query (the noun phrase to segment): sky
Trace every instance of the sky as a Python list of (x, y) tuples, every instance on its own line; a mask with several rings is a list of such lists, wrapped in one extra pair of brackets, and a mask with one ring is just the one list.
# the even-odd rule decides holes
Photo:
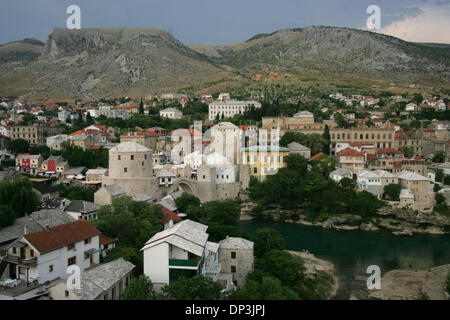
[(229, 44), (244, 41), (259, 33), (270, 33), (283, 28), (295, 28), (313, 25), (320, 25), (367, 29), (366, 22), (370, 15), (365, 12), (370, 4), (380, 6), (381, 28), (376, 31), (409, 41), (450, 43), (450, 0), (125, 0), (0, 0), (0, 44), (26, 38), (36, 38), (44, 42), (55, 27), (66, 28), (66, 21), (69, 16), (66, 12), (68, 5), (78, 5), (81, 10), (81, 28), (135, 27), (152, 27), (164, 29), (186, 45), (208, 44), (213, 45)]

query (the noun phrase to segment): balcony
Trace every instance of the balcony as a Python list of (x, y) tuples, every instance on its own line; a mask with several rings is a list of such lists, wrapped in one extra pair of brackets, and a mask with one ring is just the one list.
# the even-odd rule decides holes
[(9, 255), (7, 255), (4, 260), (10, 263), (16, 264), (24, 266), (33, 267), (37, 265), (37, 257), (29, 258), (21, 258), (17, 256)]
[(197, 268), (197, 262), (196, 260), (184, 259), (169, 259), (169, 267), (191, 268)]

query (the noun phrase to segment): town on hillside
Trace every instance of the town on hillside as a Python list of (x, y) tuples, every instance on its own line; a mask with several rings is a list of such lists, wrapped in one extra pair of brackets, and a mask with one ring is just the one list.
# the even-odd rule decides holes
[(291, 95), (273, 101), (266, 90), (245, 93), (186, 94), (164, 93), (100, 99), (96, 101), (51, 102), (27, 101), (12, 97), (0, 97), (0, 300), (94, 300), (145, 299), (265, 299), (263, 287), (276, 288), (281, 299), (329, 299), (339, 291), (333, 268), (307, 251), (289, 253), (276, 229), (262, 228), (252, 233), (242, 229), (241, 222), (258, 218), (310, 224), (341, 230), (388, 231), (396, 235), (431, 234), (448, 234), (450, 230), (450, 103), (448, 94), (384, 94), (367, 96), (359, 93), (311, 92), (308, 97)]

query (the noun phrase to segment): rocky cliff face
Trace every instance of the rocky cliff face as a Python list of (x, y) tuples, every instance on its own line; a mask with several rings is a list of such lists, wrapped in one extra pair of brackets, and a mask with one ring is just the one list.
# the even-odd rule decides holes
[[(209, 62), (205, 57), (185, 46), (165, 31), (157, 29), (93, 29), (71, 30), (56, 29), (49, 37), (40, 57), (19, 72), (15, 69), (4, 73), (19, 85), (26, 81), (31, 87), (27, 87), (24, 93), (28, 96), (48, 96), (52, 97), (65, 96), (79, 96), (85, 98), (97, 98), (127, 94), (142, 95), (157, 91), (172, 90), (206, 82), (235, 77), (232, 73), (225, 71)], [(0, 83), (0, 94), (3, 92)], [(20, 74), (22, 83), (18, 78)]]
[(198, 46), (189, 48), (163, 30), (149, 28), (141, 29), (88, 29), (76, 30), (56, 29), (49, 36), (45, 45), (36, 40), (20, 41), (0, 46), (0, 95), (18, 95), (27, 98), (35, 97), (62, 98), (70, 97), (85, 98), (96, 98), (125, 95), (143, 95), (160, 91), (173, 91), (187, 87), (194, 91), (204, 90), (215, 92), (223, 89), (223, 84), (241, 86), (260, 81), (259, 73), (300, 75), (319, 74), (328, 80), (327, 74), (339, 80), (341, 74), (362, 75), (371, 81), (375, 79), (396, 79), (409, 81), (424, 77), (448, 87), (450, 78), (450, 46), (409, 43), (395, 38), (374, 33), (352, 29), (325, 27), (308, 27), (300, 29), (280, 30), (271, 34), (259, 34), (245, 42), (223, 46)]
[(281, 30), (271, 34), (259, 34), (245, 42), (232, 45), (212, 47), (193, 47), (198, 51), (209, 56), (211, 60), (238, 68), (242, 68), (249, 72), (258, 72), (265, 68), (281, 71), (297, 72), (314, 69), (324, 72), (342, 72), (360, 74), (388, 74), (395, 77), (422, 74), (450, 80), (450, 45), (434, 46), (406, 42), (399, 39), (371, 32), (344, 28), (324, 27), (306, 27), (298, 29)]

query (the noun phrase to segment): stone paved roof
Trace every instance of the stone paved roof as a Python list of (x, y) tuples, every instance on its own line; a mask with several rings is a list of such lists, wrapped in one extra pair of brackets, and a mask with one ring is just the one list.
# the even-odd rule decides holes
[(20, 238), (24, 235), (24, 228), (26, 224), (27, 232), (30, 233), (44, 230), (45, 226), (49, 225), (50, 228), (55, 227), (59, 225), (69, 223), (76, 220), (61, 210), (59, 209), (45, 209), (38, 211), (34, 212), (28, 216), (17, 218), (13, 224), (5, 228), (0, 229), (0, 243), (9, 241)]
[(253, 242), (243, 238), (235, 237), (228, 237), (225, 239), (220, 241), (219, 244), (219, 248), (222, 249), (242, 249), (249, 250), (253, 249), (254, 244)]
[(72, 200), (72, 202), (66, 207), (64, 211), (79, 212), (83, 214), (85, 214), (97, 211), (100, 207), (100, 206), (92, 202), (81, 200)]
[(110, 149), (110, 152), (150, 152), (152, 151), (148, 148), (142, 145), (135, 142), (124, 142)]
[(74, 289), (75, 293), (79, 296), (81, 300), (94, 300), (107, 291), (134, 269), (136, 266), (122, 258), (118, 258), (118, 259), (96, 266), (81, 273), (80, 285), (80, 289)]
[(161, 243), (166, 242), (172, 245), (192, 253), (198, 256), (202, 256), (209, 235), (206, 231), (208, 226), (187, 219), (176, 224), (172, 227), (155, 234), (151, 239), (147, 241), (142, 250), (152, 247)]

